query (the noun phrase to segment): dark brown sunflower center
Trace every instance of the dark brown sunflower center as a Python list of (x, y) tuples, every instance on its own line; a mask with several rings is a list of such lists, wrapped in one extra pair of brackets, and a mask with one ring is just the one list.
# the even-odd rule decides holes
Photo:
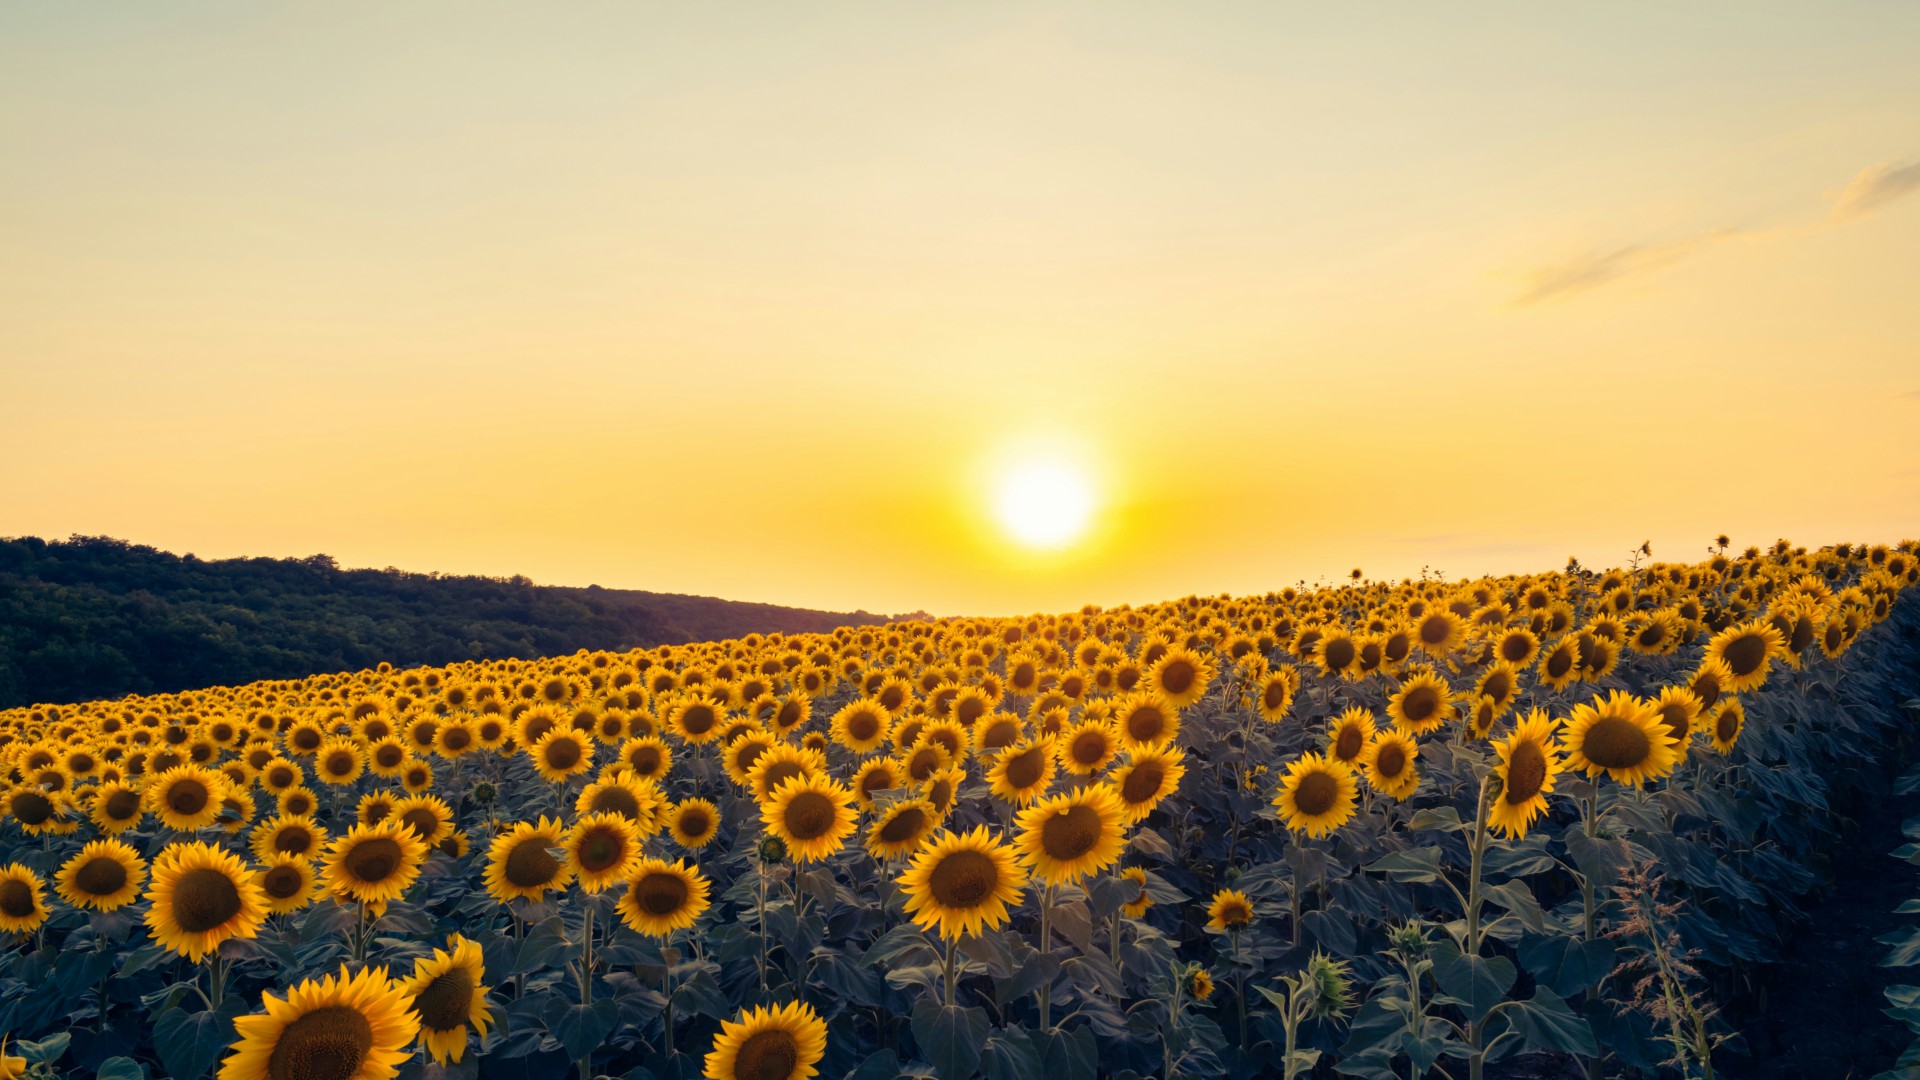
[(337, 776), (346, 776), (354, 770), (358, 763), (357, 757), (349, 751), (341, 750), (329, 754), (325, 760), (325, 768), (330, 775)]
[(292, 854), (303, 854), (310, 850), (313, 844), (314, 837), (306, 828), (298, 826), (289, 826), (278, 831), (274, 837), (273, 847), (275, 851)]
[(1108, 748), (1108, 741), (1105, 735), (1097, 730), (1087, 730), (1077, 735), (1071, 744), (1070, 753), (1077, 764), (1090, 767), (1099, 763), (1105, 758)]
[(1581, 747), (1582, 754), (1591, 762), (1604, 768), (1615, 769), (1633, 768), (1645, 762), (1651, 752), (1652, 744), (1647, 734), (1640, 726), (1625, 718), (1608, 716), (1600, 718), (1587, 731)]
[(1362, 728), (1356, 724), (1347, 724), (1340, 729), (1334, 743), (1334, 755), (1342, 761), (1353, 761), (1365, 746), (1365, 737)]
[(1740, 718), (1738, 713), (1730, 708), (1722, 710), (1715, 720), (1715, 732), (1721, 742), (1732, 742), (1739, 733), (1740, 725)]
[(1760, 669), (1767, 657), (1767, 642), (1761, 634), (1746, 634), (1734, 638), (1726, 647), (1723, 654), (1724, 659), (1736, 677), (1744, 677)]
[(1136, 763), (1128, 772), (1120, 788), (1121, 797), (1128, 803), (1136, 806), (1149, 802), (1159, 795), (1166, 776), (1165, 767), (1158, 761), (1149, 760)]
[(89, 861), (78, 868), (72, 881), (80, 891), (93, 896), (105, 896), (113, 894), (122, 888), (128, 879), (126, 868), (116, 858), (100, 857)]
[(787, 1031), (775, 1029), (758, 1032), (743, 1042), (737, 1051), (733, 1067), (733, 1077), (737, 1080), (787, 1080), (795, 1074), (799, 1060), (799, 1046)]
[(23, 824), (32, 826), (41, 824), (52, 818), (54, 811), (54, 803), (39, 792), (23, 791), (15, 794), (11, 802), (11, 811), (14, 817)]
[(1574, 665), (1574, 656), (1571, 650), (1562, 646), (1547, 658), (1546, 668), (1550, 677), (1559, 678), (1567, 674)]
[(27, 918), (34, 914), (36, 908), (31, 888), (25, 881), (13, 878), (0, 881), (0, 911), (12, 918)]
[(1167, 663), (1160, 673), (1160, 684), (1166, 692), (1176, 695), (1184, 694), (1195, 684), (1197, 671), (1193, 664), (1183, 659), (1174, 659)]
[(1518, 635), (1512, 635), (1503, 640), (1501, 648), (1501, 658), (1507, 661), (1516, 664), (1525, 660), (1529, 651), (1527, 639)]
[(204, 784), (194, 779), (180, 779), (170, 785), (166, 793), (166, 801), (169, 808), (178, 815), (191, 816), (201, 813), (210, 802), (210, 792)]
[(706, 734), (716, 725), (718, 718), (714, 710), (706, 706), (697, 706), (686, 709), (682, 717), (682, 725), (688, 734), (697, 736)]
[(627, 853), (627, 845), (623, 837), (608, 829), (601, 828), (590, 831), (581, 841), (578, 848), (578, 858), (582, 869), (592, 873), (602, 872), (620, 863)]
[(1316, 816), (1329, 812), (1334, 806), (1339, 794), (1339, 783), (1333, 775), (1323, 771), (1316, 770), (1308, 773), (1302, 778), (1295, 791), (1294, 802), (1300, 813), (1310, 816)]
[(770, 793), (777, 790), (781, 784), (791, 779), (804, 776), (807, 771), (804, 765), (790, 760), (782, 760), (769, 763), (762, 773), (762, 789)]
[(520, 842), (508, 854), (504, 862), (504, 875), (508, 882), (518, 888), (527, 889), (548, 885), (561, 870), (561, 864), (546, 847), (547, 841), (541, 837)]
[(281, 865), (268, 870), (261, 878), (262, 889), (268, 896), (276, 900), (288, 900), (301, 893), (305, 884), (305, 878), (299, 870), (291, 866)]
[(359, 1010), (347, 1005), (329, 1005), (309, 1012), (290, 1023), (281, 1031), (267, 1062), (267, 1080), (349, 1080), (357, 1075), (373, 1045), (373, 1032), (370, 1022)]
[(140, 798), (138, 793), (123, 789), (117, 789), (105, 798), (105, 814), (112, 821), (124, 821), (130, 819), (140, 812)]
[(1683, 742), (1690, 732), (1690, 719), (1689, 712), (1682, 703), (1670, 702), (1661, 706), (1659, 710), (1659, 718), (1675, 738)]
[(1016, 789), (1030, 788), (1044, 779), (1046, 755), (1045, 746), (1035, 746), (1013, 756), (1008, 761), (1005, 776), (1009, 785)]
[(557, 738), (544, 749), (545, 760), (549, 767), (558, 770), (569, 770), (580, 762), (582, 755), (580, 745), (569, 737)]
[(932, 868), (928, 880), (931, 894), (938, 903), (947, 908), (969, 909), (980, 905), (994, 893), (999, 884), (1000, 874), (998, 865), (990, 854), (974, 850), (959, 850), (948, 853)]
[(1321, 654), (1328, 667), (1333, 670), (1342, 670), (1351, 665), (1356, 657), (1356, 650), (1353, 641), (1347, 638), (1335, 638), (1323, 644)]
[(306, 751), (317, 750), (323, 739), (319, 731), (311, 729), (302, 729), (295, 732), (292, 740), (296, 748)]
[(822, 837), (832, 828), (837, 818), (835, 803), (825, 794), (815, 791), (804, 791), (794, 796), (788, 803), (784, 811), (783, 818), (788, 833), (795, 841), (806, 841)]
[(1381, 743), (1375, 758), (1375, 768), (1382, 777), (1389, 779), (1396, 779), (1404, 773), (1408, 762), (1404, 747), (1398, 741), (1387, 741)]
[(185, 872), (175, 882), (172, 897), (173, 916), (180, 927), (190, 933), (203, 933), (221, 926), (241, 912), (242, 902), (235, 882), (226, 874), (213, 868), (200, 868)]
[(704, 809), (696, 807), (682, 809), (677, 819), (678, 831), (688, 839), (696, 839), (705, 835), (713, 828), (713, 819)]
[(401, 870), (404, 859), (404, 851), (398, 841), (385, 837), (375, 837), (356, 844), (347, 854), (344, 860), (345, 869), (363, 883), (379, 883), (388, 879)]
[(612, 812), (637, 821), (641, 813), (639, 802), (630, 789), (616, 784), (597, 790), (590, 801), (590, 807), (593, 812)]
[(1413, 724), (1420, 724), (1432, 719), (1438, 710), (1440, 701), (1438, 693), (1433, 687), (1423, 684), (1410, 689), (1402, 699), (1401, 707), (1406, 720)]
[(1042, 850), (1053, 859), (1064, 862), (1075, 860), (1093, 850), (1102, 837), (1102, 823), (1099, 813), (1091, 806), (1079, 803), (1062, 812), (1051, 815), (1043, 823), (1040, 836)]
[(1520, 739), (1515, 741), (1509, 753), (1507, 774), (1502, 797), (1508, 805), (1519, 805), (1527, 802), (1540, 793), (1548, 772), (1547, 758), (1541, 746), (1531, 739)]
[(1166, 729), (1166, 720), (1161, 712), (1154, 708), (1142, 708), (1134, 711), (1127, 717), (1127, 727), (1130, 737), (1139, 742), (1151, 742), (1159, 739)]
[(401, 821), (411, 829), (418, 838), (425, 840), (434, 835), (440, 828), (440, 819), (432, 810), (422, 807), (416, 807), (405, 812), (401, 817)]
[(1268, 682), (1264, 689), (1262, 697), (1264, 706), (1269, 710), (1279, 709), (1287, 702), (1288, 694), (1288, 687), (1284, 682), (1278, 681)]
[(283, 766), (277, 766), (268, 771), (266, 779), (269, 785), (276, 788), (288, 788), (297, 782), (297, 776), (293, 769)]
[(1452, 635), (1452, 625), (1449, 618), (1439, 615), (1428, 616), (1421, 622), (1418, 632), (1419, 639), (1424, 645), (1437, 646), (1443, 643)]
[(1482, 695), (1492, 697), (1496, 702), (1503, 702), (1512, 691), (1513, 687), (1511, 676), (1504, 671), (1500, 671), (1489, 676), (1482, 688)]
[(640, 909), (654, 916), (666, 916), (678, 913), (690, 898), (690, 891), (685, 882), (678, 874), (655, 872), (641, 877), (632, 886), (633, 897)]
[(642, 776), (654, 776), (660, 771), (662, 761), (659, 749), (648, 744), (637, 749), (629, 756), (629, 766), (636, 773)]
[(981, 738), (982, 748), (995, 749), (1010, 746), (1020, 738), (1020, 729), (1018, 724), (1010, 720), (996, 720), (989, 724)]
[(927, 824), (926, 812), (917, 806), (909, 806), (889, 818), (879, 831), (878, 838), (883, 843), (901, 843), (919, 837)]
[(464, 726), (453, 726), (444, 730), (441, 736), (442, 745), (448, 749), (457, 751), (467, 749), (473, 742), (472, 732)]
[(420, 1015), (423, 1026), (434, 1031), (451, 1031), (464, 1027), (470, 1015), (473, 995), (478, 985), (473, 973), (465, 967), (456, 966), (439, 975), (415, 996), (413, 1004)]

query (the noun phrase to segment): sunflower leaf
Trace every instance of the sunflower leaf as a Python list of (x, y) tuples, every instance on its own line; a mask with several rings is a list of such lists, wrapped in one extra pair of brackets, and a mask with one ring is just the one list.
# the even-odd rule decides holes
[(919, 1002), (913, 1010), (910, 1027), (921, 1052), (945, 1080), (962, 1080), (973, 1075), (982, 1055), (982, 1048), (990, 1029), (985, 1009), (945, 1005), (929, 997)]

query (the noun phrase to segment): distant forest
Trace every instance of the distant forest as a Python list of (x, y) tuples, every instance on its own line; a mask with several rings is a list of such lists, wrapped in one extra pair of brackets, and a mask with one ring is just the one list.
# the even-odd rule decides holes
[(297, 559), (250, 558), (210, 561), (109, 538), (77, 536), (62, 542), (30, 537), (0, 539), (0, 708), (32, 703), (59, 703), (368, 668), (386, 660), (399, 667), (491, 658), (527, 658), (570, 653), (580, 648), (621, 650), (658, 644), (725, 639), (753, 632), (808, 632), (888, 620), (866, 612), (834, 613), (691, 596), (614, 589), (537, 586), (524, 577), (496, 578), (340, 568), (326, 555)]

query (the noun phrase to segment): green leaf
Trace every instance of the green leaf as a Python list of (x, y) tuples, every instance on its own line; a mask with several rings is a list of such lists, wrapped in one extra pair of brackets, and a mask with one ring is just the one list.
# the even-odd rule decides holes
[(1039, 1053), (1024, 1033), (1015, 1031), (997, 1034), (987, 1040), (982, 1049), (980, 1068), (990, 1080), (1037, 1080), (1044, 1075)]
[(1507, 1010), (1513, 1025), (1531, 1049), (1543, 1051), (1554, 1051), (1592, 1058), (1598, 1054), (1598, 1047), (1591, 1028), (1585, 1019), (1573, 1013), (1561, 997), (1541, 986), (1532, 999), (1517, 1003), (1517, 1008)]
[(204, 1076), (212, 1065), (235, 1041), (232, 1018), (239, 1013), (241, 1003), (235, 998), (226, 999), (221, 1010), (192, 1012), (182, 1007), (177, 996), (170, 1005), (162, 1005), (152, 1017), (154, 1046), (161, 1063), (169, 1076), (187, 1078)]
[(1598, 985), (1613, 968), (1616, 950), (1612, 942), (1604, 940), (1586, 941), (1568, 936), (1553, 935), (1527, 939), (1519, 948), (1519, 960), (1537, 982), (1549, 986), (1562, 997), (1570, 997)]
[(1466, 827), (1457, 810), (1450, 805), (1417, 811), (1405, 826), (1412, 830), (1460, 831)]
[(1540, 933), (1545, 931), (1545, 913), (1524, 881), (1510, 881), (1499, 885), (1482, 885), (1483, 896), (1516, 916), (1529, 931)]
[(1428, 846), (1390, 854), (1369, 864), (1366, 869), (1386, 875), (1390, 880), (1403, 883), (1425, 883), (1437, 880), (1441, 874), (1440, 849), (1436, 846)]
[(911, 1019), (911, 1030), (923, 1056), (934, 1065), (943, 1080), (965, 1080), (974, 1075), (990, 1028), (985, 1009), (944, 1005), (931, 998), (924, 998), (915, 1006)]
[(1444, 992), (1467, 1003), (1470, 1018), (1481, 1017), (1506, 998), (1516, 979), (1517, 972), (1512, 962), (1501, 956), (1484, 957), (1461, 953), (1449, 942), (1442, 942), (1434, 948), (1434, 978)]
[(588, 1058), (617, 1027), (619, 1016), (617, 1002), (611, 998), (602, 998), (589, 1005), (575, 1005), (555, 996), (543, 1012), (543, 1018), (551, 1035), (562, 1043), (569, 1057), (577, 1061)]
[(548, 966), (569, 949), (561, 918), (556, 916), (531, 928), (515, 950), (508, 974), (528, 974)]
[(29, 1064), (40, 1064), (51, 1063), (64, 1054), (70, 1043), (70, 1035), (65, 1032), (60, 1032), (37, 1041), (14, 1041), (7, 1044), (10, 1052), (27, 1060)]
[(1909, 966), (1920, 962), (1920, 928), (1909, 928), (1904, 930), (1881, 935), (1875, 938), (1876, 942), (1895, 946), (1883, 960), (1879, 966)]
[(126, 1057), (113, 1057), (102, 1062), (96, 1074), (96, 1080), (149, 1080), (145, 1067), (138, 1062)]

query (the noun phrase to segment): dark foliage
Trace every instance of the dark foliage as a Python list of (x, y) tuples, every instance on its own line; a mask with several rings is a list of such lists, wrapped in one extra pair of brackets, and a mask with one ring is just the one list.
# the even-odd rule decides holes
[(402, 667), (489, 658), (521, 658), (739, 637), (751, 632), (818, 632), (844, 625), (886, 621), (867, 612), (833, 613), (691, 596), (611, 589), (537, 586), (524, 577), (501, 578), (340, 569), (331, 558), (200, 560), (110, 538), (77, 536), (63, 542), (30, 537), (0, 540), (0, 708), (31, 703), (57, 703), (367, 668), (386, 660)]

